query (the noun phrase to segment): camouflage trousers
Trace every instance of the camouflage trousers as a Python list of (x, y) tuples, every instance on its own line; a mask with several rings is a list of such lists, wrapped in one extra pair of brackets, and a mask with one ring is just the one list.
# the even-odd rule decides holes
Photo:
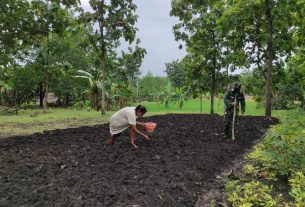
[[(224, 115), (224, 126), (225, 124), (224, 131), (224, 137), (227, 138), (231, 138), (232, 134), (232, 125), (234, 112), (232, 111), (226, 111)], [(237, 123), (238, 119), (238, 111), (236, 112), (235, 123)], [(234, 130), (236, 130), (236, 128), (237, 124), (235, 124)]]

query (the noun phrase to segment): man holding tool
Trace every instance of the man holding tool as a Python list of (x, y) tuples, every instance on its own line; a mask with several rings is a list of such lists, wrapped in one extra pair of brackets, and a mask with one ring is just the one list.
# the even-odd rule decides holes
[(227, 140), (231, 138), (231, 136), (233, 140), (235, 139), (234, 135), (235, 125), (236, 116), (238, 116), (239, 108), (239, 102), (241, 105), (241, 111), (242, 115), (244, 114), (245, 110), (245, 99), (243, 91), (241, 89), (241, 84), (239, 83), (235, 83), (234, 86), (227, 91), (224, 96), (224, 102), (225, 110), (224, 119), (225, 123), (224, 134), (224, 139)]

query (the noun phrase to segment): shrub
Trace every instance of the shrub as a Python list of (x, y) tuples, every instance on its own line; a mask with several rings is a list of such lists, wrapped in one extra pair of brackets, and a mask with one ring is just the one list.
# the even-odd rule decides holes
[(289, 194), (293, 199), (294, 197), (294, 203), (293, 201), (292, 206), (299, 207), (304, 207), (305, 205), (305, 177), (304, 173), (300, 172), (294, 172), (289, 180), (289, 183), (291, 187)]
[(226, 188), (228, 200), (231, 202), (233, 207), (254, 207), (252, 206), (259, 207), (280, 207), (281, 205), (280, 203), (282, 199), (281, 195), (273, 199), (271, 193), (272, 189), (273, 188), (258, 181), (248, 181), (250, 182), (241, 183), (238, 181), (231, 181), (227, 183)]
[[(284, 206), (305, 207), (305, 174), (304, 176), (305, 168), (305, 111), (290, 111), (289, 115), (283, 119), (281, 123), (269, 129), (266, 134), (262, 142), (256, 145), (253, 151), (247, 156), (248, 164), (244, 166), (244, 171), (248, 174), (252, 175), (249, 179), (245, 179), (242, 181), (231, 181), (227, 183), (226, 187), (228, 199), (232, 203), (233, 207), (257, 207), (264, 206), (268, 207), (277, 206)], [(277, 181), (278, 176), (283, 176), (289, 180), (290, 189), (289, 194), (293, 200), (288, 203), (283, 201), (282, 194), (273, 190), (271, 185), (266, 185)], [(278, 195), (274, 200), (271, 195), (275, 195)]]
[(73, 106), (74, 109), (82, 109), (84, 108), (89, 111), (91, 110), (91, 102), (89, 101), (84, 101), (86, 102), (80, 101), (73, 104)]
[(255, 147), (253, 152), (249, 154), (248, 158), (253, 165), (258, 166), (261, 171), (272, 171), (279, 175), (287, 176), (296, 171), (305, 171), (305, 129), (305, 112), (293, 112), (290, 116), (284, 120), (284, 122), (278, 125), (274, 126), (268, 130), (262, 143), (259, 144)]

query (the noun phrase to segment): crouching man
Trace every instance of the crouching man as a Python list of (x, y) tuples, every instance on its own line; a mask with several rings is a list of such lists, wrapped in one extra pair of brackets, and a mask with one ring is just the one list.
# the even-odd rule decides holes
[(138, 107), (126, 107), (121, 109), (113, 114), (110, 119), (109, 124), (110, 129), (111, 137), (108, 141), (107, 139), (107, 144), (113, 145), (114, 144), (116, 139), (121, 133), (122, 132), (128, 128), (130, 128), (130, 141), (132, 145), (136, 148), (138, 148), (138, 147), (135, 143), (135, 135), (137, 134), (144, 138), (145, 140), (150, 141), (151, 139), (146, 135), (139, 131), (136, 126), (137, 124), (143, 126), (144, 128), (144, 123), (138, 122), (137, 123), (136, 119), (142, 117), (147, 111), (145, 107), (140, 105), (136, 106)]

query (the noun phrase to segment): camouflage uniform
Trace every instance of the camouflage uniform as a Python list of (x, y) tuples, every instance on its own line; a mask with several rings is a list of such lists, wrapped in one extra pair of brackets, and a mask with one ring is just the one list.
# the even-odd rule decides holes
[(232, 123), (234, 112), (234, 108), (232, 105), (236, 97), (237, 104), (236, 109), (236, 118), (237, 118), (239, 110), (239, 102), (241, 105), (241, 110), (243, 114), (245, 111), (245, 101), (244, 94), (241, 90), (241, 86), (240, 84), (236, 84), (229, 90), (228, 90), (224, 96), (224, 103), (225, 109), (224, 120), (225, 124), (224, 133), (224, 138), (229, 138), (231, 137)]

